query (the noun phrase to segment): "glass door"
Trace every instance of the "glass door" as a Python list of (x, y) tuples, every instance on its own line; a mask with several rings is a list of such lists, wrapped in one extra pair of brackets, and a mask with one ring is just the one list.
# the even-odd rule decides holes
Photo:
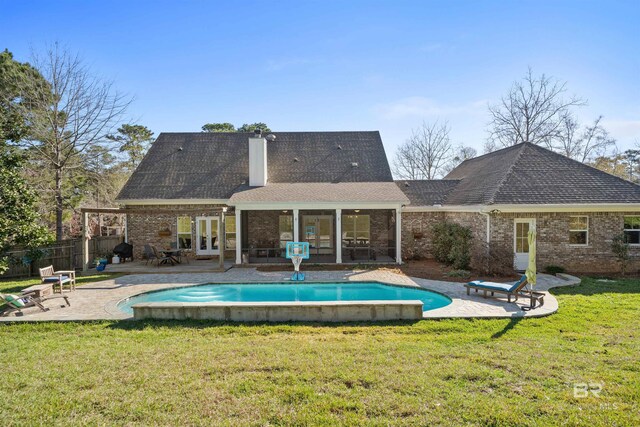
[(196, 249), (196, 255), (219, 255), (219, 219), (216, 215), (212, 217), (196, 217), (196, 234), (197, 238)]
[(535, 228), (535, 219), (531, 218), (532, 219), (515, 219), (514, 224), (514, 268), (517, 270), (526, 270), (529, 260), (529, 253), (528, 234), (530, 230)]
[(334, 245), (333, 226), (333, 217), (330, 215), (305, 215), (303, 218), (303, 227), (302, 232), (303, 241), (309, 242), (310, 253), (315, 254), (333, 254)]

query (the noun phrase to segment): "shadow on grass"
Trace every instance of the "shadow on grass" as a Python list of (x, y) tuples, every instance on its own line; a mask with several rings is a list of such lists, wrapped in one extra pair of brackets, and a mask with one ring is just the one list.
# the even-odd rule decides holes
[(619, 294), (640, 294), (640, 279), (608, 279), (582, 278), (582, 281), (579, 285), (553, 288), (549, 292), (554, 295), (579, 295), (586, 296), (597, 295), (606, 293)]
[(502, 330), (498, 331), (491, 336), (492, 339), (496, 339), (500, 338), (515, 327), (516, 325), (524, 319), (524, 317), (512, 317)]
[(109, 329), (138, 331), (150, 328), (168, 327), (175, 328), (204, 329), (214, 327), (233, 327), (239, 329), (249, 327), (255, 328), (268, 327), (273, 327), (276, 332), (283, 328), (304, 326), (310, 328), (352, 328), (350, 329), (373, 327), (402, 326), (412, 326), (422, 321), (422, 319), (418, 320), (366, 322), (291, 322), (242, 322), (203, 320), (138, 320), (128, 319), (126, 320), (116, 321), (108, 325)]

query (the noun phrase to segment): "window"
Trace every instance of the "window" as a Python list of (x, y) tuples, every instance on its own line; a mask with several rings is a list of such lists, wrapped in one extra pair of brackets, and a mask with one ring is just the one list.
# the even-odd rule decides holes
[(177, 217), (177, 249), (192, 249), (192, 234), (191, 217)]
[(588, 245), (588, 236), (589, 220), (588, 216), (570, 216), (569, 225), (569, 243), (572, 245)]
[(279, 215), (279, 248), (286, 248), (286, 243), (292, 241), (293, 241), (293, 216), (289, 215)]
[(369, 246), (370, 242), (370, 215), (344, 215), (342, 218), (342, 234), (343, 246), (347, 247), (352, 246)]
[(236, 240), (237, 242), (236, 235), (237, 237), (236, 230), (236, 220), (235, 216), (225, 216), (225, 248), (229, 250), (236, 248)]
[(624, 216), (624, 233), (627, 243), (636, 245), (640, 244), (640, 216)]

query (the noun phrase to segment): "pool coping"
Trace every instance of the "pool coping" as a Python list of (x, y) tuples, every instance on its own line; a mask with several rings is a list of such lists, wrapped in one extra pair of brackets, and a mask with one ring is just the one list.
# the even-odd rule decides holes
[[(380, 280), (364, 280), (360, 281), (338, 280), (332, 281), (305, 281), (301, 282), (293, 281), (266, 282), (260, 283), (225, 282), (207, 283), (208, 282), (192, 285), (186, 284), (168, 288), (145, 291), (126, 297), (115, 303), (114, 309), (123, 312), (118, 306), (126, 301), (141, 295), (156, 293), (176, 289), (212, 285), (276, 285), (280, 284), (284, 285), (291, 284), (330, 284), (353, 283), (375, 283), (393, 287), (410, 288), (414, 288), (438, 294), (450, 300), (449, 305), (453, 303), (453, 299), (444, 293), (426, 288), (418, 285), (408, 284), (399, 284), (384, 282)], [(335, 305), (342, 302), (351, 303), (370, 303), (374, 302), (378, 303), (385, 302), (413, 302), (418, 300), (349, 300), (347, 301), (281, 301), (263, 302), (265, 305), (282, 303), (292, 305), (306, 305), (306, 303), (316, 303), (320, 305)], [(257, 302), (220, 302), (214, 304), (223, 305), (258, 305)], [(195, 302), (181, 302), (185, 304), (192, 306), (212, 303), (214, 302), (205, 302), (201, 303)], [(422, 311), (424, 312), (438, 309), (443, 307)]]

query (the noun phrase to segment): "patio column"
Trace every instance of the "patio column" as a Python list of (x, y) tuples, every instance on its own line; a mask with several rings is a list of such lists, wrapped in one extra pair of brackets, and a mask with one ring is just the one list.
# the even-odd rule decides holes
[(402, 264), (401, 243), (401, 208), (396, 208), (395, 212), (396, 216), (396, 234), (395, 238), (396, 242), (396, 260), (397, 264)]
[(218, 243), (219, 251), (219, 269), (224, 271), (224, 260), (226, 245), (226, 214), (227, 208), (224, 206), (220, 212), (220, 216), (219, 229), (220, 227), (219, 236), (219, 245)]
[(242, 237), (241, 232), (242, 228), (241, 223), (241, 210), (236, 208), (235, 212), (236, 232), (236, 264), (240, 265), (242, 262)]
[(335, 239), (336, 251), (336, 263), (341, 265), (342, 261), (342, 243), (341, 234), (342, 236), (341, 227), (341, 209), (337, 208), (336, 211), (336, 235)]
[(293, 209), (293, 241), (295, 242), (299, 242), (299, 209)]
[(88, 213), (84, 211), (83, 216), (83, 225), (82, 230), (83, 234), (82, 255), (83, 272), (88, 272), (89, 258), (89, 220)]

